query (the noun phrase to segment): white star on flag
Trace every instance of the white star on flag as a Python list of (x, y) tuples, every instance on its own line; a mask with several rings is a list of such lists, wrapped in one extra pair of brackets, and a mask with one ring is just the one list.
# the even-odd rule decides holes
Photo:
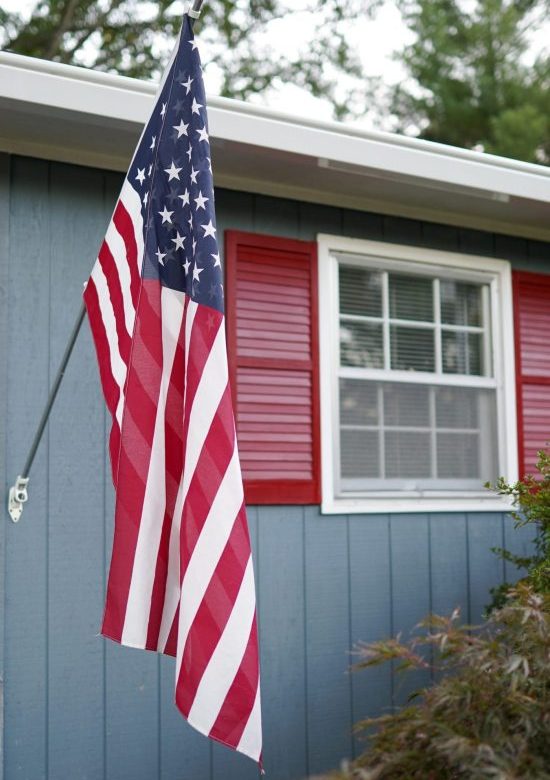
[(176, 250), (185, 248), (184, 247), (184, 245), (185, 237), (180, 236), (179, 231), (178, 231), (175, 238), (172, 238), (171, 241), (175, 243), (175, 248)]
[(186, 124), (181, 120), (179, 125), (173, 126), (173, 130), (174, 129), (177, 131), (178, 135), (178, 139), (183, 135), (187, 136), (188, 135), (187, 130), (189, 126), (189, 122), (188, 124)]
[(182, 206), (187, 205), (185, 204), (190, 204), (190, 194), (187, 188), (183, 194), (177, 196), (182, 200)]
[(164, 263), (163, 260), (167, 253), (163, 253), (160, 251), (160, 247), (158, 247), (156, 254), (159, 264), (163, 265), (164, 267)]
[(144, 182), (145, 178), (145, 171), (144, 167), (143, 169), (138, 168), (138, 172), (135, 178), (141, 184)]
[(199, 193), (198, 197), (194, 199), (197, 205), (196, 206), (196, 210), (201, 209), (199, 208), (205, 209), (205, 203), (210, 199), (204, 196), (203, 196), (201, 191), (199, 189)]
[(199, 134), (199, 142), (204, 141), (208, 142), (209, 138), (207, 131), (206, 126), (204, 127), (195, 131)]
[(172, 223), (171, 217), (174, 212), (172, 211), (168, 211), (167, 207), (165, 206), (163, 210), (163, 211), (158, 212), (159, 214), (162, 218), (162, 224), (166, 223), (164, 222)]
[(175, 179), (179, 180), (179, 174), (182, 169), (183, 168), (177, 168), (173, 160), (171, 165), (168, 169), (164, 169), (165, 171), (169, 176), (168, 182), (169, 181), (173, 179)]
[(187, 96), (189, 94), (191, 87), (192, 84), (194, 80), (189, 76), (186, 82), (181, 82), (181, 86), (185, 87)]
[(204, 225), (201, 225), (204, 231), (204, 237), (211, 236), (214, 238), (217, 231), (213, 224), (211, 219), (208, 224)]

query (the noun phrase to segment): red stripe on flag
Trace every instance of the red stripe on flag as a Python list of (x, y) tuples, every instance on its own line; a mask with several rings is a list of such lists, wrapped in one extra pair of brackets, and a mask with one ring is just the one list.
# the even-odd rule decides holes
[(115, 320), (120, 354), (125, 364), (128, 365), (131, 346), (131, 337), (126, 328), (125, 316), (123, 298), (120, 279), (114, 258), (105, 240), (101, 247), (98, 258), (106, 280)]
[(187, 441), (191, 411), (206, 363), (208, 359), (220, 327), (224, 327), (223, 322), (223, 315), (219, 312), (210, 310), (206, 307), (198, 306), (194, 318), (193, 327), (189, 344), (189, 353), (187, 357), (187, 369), (185, 379), (185, 402), (183, 440)]
[[(187, 443), (188, 437), (191, 412), (206, 363), (220, 327), (224, 327), (222, 314), (199, 306), (195, 312), (188, 350), (187, 369), (184, 382), (185, 388), (184, 420), (183, 427), (183, 441)], [(166, 645), (162, 652), (169, 655), (176, 655), (175, 641), (177, 643), (178, 619), (178, 613), (174, 617)], [(189, 492), (182, 508), (180, 520), (180, 534), (189, 521), (189, 513), (194, 510)], [(202, 470), (199, 456), (195, 472), (191, 480), (190, 487), (195, 475)], [(180, 583), (183, 576), (180, 547)], [(214, 496), (219, 486), (219, 482), (212, 481), (212, 485), (215, 489)], [(185, 466), (185, 446), (184, 444), (183, 459), (183, 470)], [(199, 404), (201, 399), (196, 399)]]
[(131, 280), (131, 293), (134, 309), (137, 309), (138, 303), (141, 279), (140, 276), (134, 228), (132, 220), (123, 203), (119, 199), (113, 215), (113, 221), (117, 230), (125, 243), (128, 264)]
[(259, 684), (259, 667), (257, 629), (257, 620), (255, 614), (245, 652), (238, 671), (229, 690), (215, 723), (210, 732), (210, 737), (234, 748), (238, 746), (254, 704)]
[(116, 476), (120, 443), (120, 429), (115, 415), (120, 396), (120, 389), (113, 376), (111, 369), (110, 349), (100, 308), (96, 285), (90, 276), (83, 296), (87, 311), (97, 356), (101, 382), (105, 401), (112, 418), (112, 423), (109, 448), (113, 483), (116, 487)]
[(202, 602), (188, 634), (177, 682), (178, 706), (187, 718), (204, 672), (221, 637), (231, 613), (239, 591), (250, 554), (244, 507), (238, 513), (226, 546), (218, 562), (215, 573), (210, 581)]
[(125, 407), (122, 428), (122, 439), (117, 480), (118, 485), (115, 510), (115, 530), (105, 612), (102, 633), (117, 641), (121, 640), (144, 499), (156, 418), (155, 400), (159, 397), (162, 370), (161, 289), (156, 281), (144, 281), (142, 287), (134, 332), (132, 355), (125, 391)]
[(183, 467), (183, 452), (184, 444), (182, 436), (183, 420), (183, 388), (181, 380), (185, 371), (185, 325), (189, 298), (185, 297), (184, 310), (166, 399), (165, 418), (165, 433), (166, 505), (156, 565), (146, 645), (147, 649), (157, 650), (166, 588), (170, 534), (175, 504)]
[(188, 499), (188, 510), (185, 524), (182, 524), (180, 536), (181, 544), (181, 573), (182, 579), (211, 507), (233, 455), (235, 444), (235, 433), (232, 412), (229, 405), (230, 391), (228, 384), (222, 397), (215, 417), (206, 438), (189, 488)]
[(165, 647), (162, 652), (167, 655), (171, 656), (176, 657), (177, 653), (177, 641), (179, 618), (179, 605), (178, 605), (175, 616)]

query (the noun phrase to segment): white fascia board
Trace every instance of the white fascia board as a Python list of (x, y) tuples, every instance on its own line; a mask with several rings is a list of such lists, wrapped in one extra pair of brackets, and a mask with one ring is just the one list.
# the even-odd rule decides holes
[(100, 118), (143, 124), (147, 118), (156, 89), (156, 84), (52, 62), (0, 52), (0, 97), (23, 103), (86, 115), (96, 115)]
[(344, 172), (368, 175), (378, 171), (381, 175), (404, 176), (445, 185), (453, 185), (494, 194), (550, 202), (550, 169), (530, 164), (509, 166), (510, 161), (487, 155), (472, 154), (471, 158), (430, 149), (420, 143), (417, 148), (385, 138), (376, 138), (366, 133), (359, 135), (351, 134), (342, 126), (319, 123), (316, 127), (297, 121), (285, 121), (278, 117), (267, 117), (251, 111), (243, 122), (243, 114), (216, 106), (217, 101), (211, 100), (209, 114), (212, 136), (252, 145), (261, 146), (347, 165), (353, 168)]
[[(349, 167), (345, 173), (394, 178), (404, 177), (427, 183), (431, 181), (442, 188), (450, 186), (474, 189), (492, 196), (517, 197), (550, 204), (550, 168), (392, 134), (365, 130), (340, 123), (306, 120), (240, 101), (214, 97), (209, 100), (209, 119), (211, 135), (217, 139), (328, 161), (338, 171), (338, 164)], [(148, 117), (157, 84), (0, 51), (0, 98), (81, 116), (83, 122), (93, 120), (93, 124), (131, 123), (140, 128)]]

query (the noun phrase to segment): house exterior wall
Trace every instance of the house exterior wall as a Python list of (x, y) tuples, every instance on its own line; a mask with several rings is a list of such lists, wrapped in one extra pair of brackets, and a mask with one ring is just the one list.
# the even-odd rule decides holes
[[(244, 780), (258, 776), (252, 762), (204, 739), (186, 725), (173, 704), (173, 660), (121, 647), (97, 637), (112, 535), (113, 497), (106, 452), (108, 421), (101, 394), (90, 333), (85, 325), (70, 363), (32, 471), (29, 502), (18, 526), (5, 519), (1, 526), (0, 582), (5, 579), (0, 648), (4, 691), (3, 778), (95, 780)], [(403, 684), (392, 680), (387, 669), (348, 675), (351, 648), (360, 640), (369, 641), (411, 628), (429, 610), (447, 612), (460, 604), (466, 621), (479, 620), (490, 587), (513, 575), (489, 550), (501, 544), (523, 553), (530, 542), (525, 532), (513, 531), (511, 520), (501, 513), (322, 516), (316, 506), (257, 506), (248, 509), (256, 565), (262, 662), (265, 766), (271, 780), (294, 780), (329, 769), (361, 748), (351, 737), (351, 723), (405, 700), (408, 692), (426, 681), (421, 675)], [(0, 417), (0, 443), (4, 484), (9, 486), (21, 467), (80, 304), (81, 288), (90, 270), (121, 183), (121, 175), (32, 159), (0, 155), (0, 356), (4, 413)], [(518, 270), (550, 271), (550, 247), (539, 242), (222, 190), (217, 193), (218, 230), (235, 229), (313, 240), (319, 231), (508, 258)]]

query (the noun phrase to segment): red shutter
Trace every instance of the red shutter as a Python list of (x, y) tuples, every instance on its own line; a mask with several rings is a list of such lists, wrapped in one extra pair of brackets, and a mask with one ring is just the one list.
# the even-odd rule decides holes
[(247, 503), (253, 504), (320, 503), (320, 466), (317, 309), (317, 259), (315, 243), (226, 230), (226, 305), (230, 375), (236, 411), (238, 440)]
[(517, 390), (519, 459), (520, 476), (535, 472), (536, 454), (539, 449), (545, 448), (550, 440), (550, 275), (546, 275), (516, 271), (513, 273)]

